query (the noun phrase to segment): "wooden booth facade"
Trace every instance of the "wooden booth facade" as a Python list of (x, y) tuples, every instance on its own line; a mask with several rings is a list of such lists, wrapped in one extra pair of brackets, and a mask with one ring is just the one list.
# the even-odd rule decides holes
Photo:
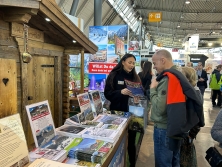
[[(0, 118), (16, 113), (20, 113), (29, 148), (33, 142), (32, 134), (25, 107), (27, 105), (46, 100), (48, 100), (55, 124), (55, 127), (62, 125), (63, 118), (67, 117), (69, 110), (69, 54), (81, 54), (83, 61), (84, 53), (95, 53), (98, 49), (65, 15), (56, 4), (54, 0), (0, 0), (0, 85)], [(84, 76), (83, 67), (82, 68), (82, 77)], [(81, 91), (83, 91), (83, 82), (82, 84)], [(77, 43), (72, 43), (74, 39)]]

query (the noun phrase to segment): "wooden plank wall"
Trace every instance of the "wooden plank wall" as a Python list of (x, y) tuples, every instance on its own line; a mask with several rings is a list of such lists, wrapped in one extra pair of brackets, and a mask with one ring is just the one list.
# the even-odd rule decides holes
[[(21, 75), (20, 64), (19, 53), (18, 51), (16, 42), (12, 36), (11, 38), (10, 31), (10, 25), (9, 23), (2, 20), (0, 20), (0, 58), (5, 59), (11, 59), (15, 61), (16, 63), (16, 76), (17, 88), (17, 92), (13, 95), (12, 99), (16, 98), (16, 104), (17, 106), (15, 111), (21, 114)], [(3, 65), (2, 63), (1, 66)]]

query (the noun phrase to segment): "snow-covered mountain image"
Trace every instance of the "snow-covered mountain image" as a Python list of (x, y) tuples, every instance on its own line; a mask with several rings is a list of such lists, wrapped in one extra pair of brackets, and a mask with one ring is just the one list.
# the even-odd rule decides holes
[(127, 44), (128, 34), (128, 25), (117, 25), (113, 26), (108, 26), (108, 44), (113, 44), (115, 43), (114, 39), (114, 35), (116, 35), (121, 39), (123, 40), (125, 44)]
[(89, 39), (93, 42), (98, 45), (99, 44), (107, 44), (108, 39), (108, 35), (107, 26), (90, 26), (89, 29)]

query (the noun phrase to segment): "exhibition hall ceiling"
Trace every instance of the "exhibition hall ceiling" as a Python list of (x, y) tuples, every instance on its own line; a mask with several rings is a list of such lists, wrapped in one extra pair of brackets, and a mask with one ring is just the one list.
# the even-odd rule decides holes
[[(139, 19), (141, 15), (144, 31), (144, 37), (145, 35), (156, 44), (161, 44), (165, 47), (182, 48), (182, 43), (187, 40), (190, 35), (195, 34), (200, 34), (200, 38), (199, 47), (205, 48), (220, 47), (222, 42), (222, 0), (124, 0), (102, 0), (102, 25), (113, 25), (128, 24), (131, 30), (129, 35), (132, 36), (138, 34), (139, 26), (141, 22)], [(94, 22), (94, 0), (79, 0), (75, 17), (82, 18), (84, 21), (84, 33), (88, 36), (89, 26), (93, 26)], [(65, 13), (69, 13), (73, 2), (73, 0), (55, 0)], [(162, 12), (162, 17), (161, 22), (148, 22), (148, 14), (151, 12)], [(212, 43), (211, 47), (208, 43)], [(126, 14), (120, 14), (121, 12)]]

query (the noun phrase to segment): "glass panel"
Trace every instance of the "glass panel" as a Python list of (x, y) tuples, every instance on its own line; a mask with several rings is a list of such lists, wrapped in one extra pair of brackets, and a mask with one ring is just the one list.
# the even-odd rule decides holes
[(114, 1), (113, 0), (109, 0), (110, 4), (113, 5), (114, 3)]
[(132, 14), (133, 13), (128, 13), (130, 14), (126, 17), (129, 19)]
[(124, 13), (126, 13), (129, 8), (128, 5), (123, 12)]

